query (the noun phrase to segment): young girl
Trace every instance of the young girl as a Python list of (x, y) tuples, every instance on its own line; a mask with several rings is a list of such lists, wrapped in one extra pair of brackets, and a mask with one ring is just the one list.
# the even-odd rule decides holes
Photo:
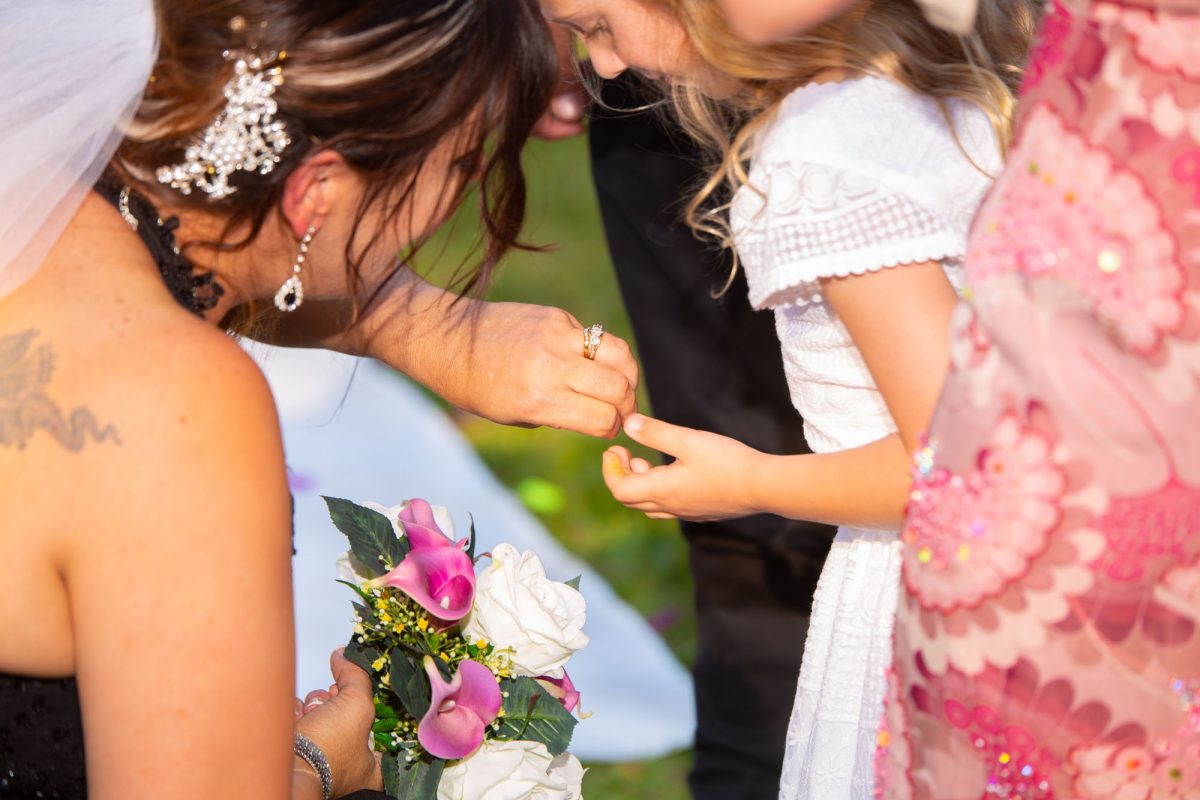
[[(617, 446), (605, 455), (605, 478), (617, 499), (654, 517), (713, 519), (765, 512), (841, 525), (816, 593), (789, 735), (780, 797), (865, 798), (873, 794), (873, 763), (891, 644), (899, 571), (899, 527), (908, 487), (908, 458), (929, 418), (949, 360), (947, 334), (969, 222), (1001, 161), (1014, 84), (1035, 23), (1032, 8), (1017, 0), (985, 2), (971, 39), (962, 40), (929, 27), (914, 4), (868, 0), (808, 35), (757, 49), (730, 36), (712, 0), (664, 0), (654, 7), (629, 0), (545, 0), (549, 16), (583, 33), (597, 71), (606, 77), (629, 67), (669, 80), (682, 121), (721, 158), (690, 210), (691, 221), (736, 249), (755, 307), (774, 311), (793, 402), (804, 418), (812, 455), (779, 456), (763, 454), (726, 438), (635, 416), (625, 422), (631, 439), (674, 456), (672, 464), (654, 468)], [(734, 190), (730, 204), (713, 209), (710, 200), (723, 189)]]

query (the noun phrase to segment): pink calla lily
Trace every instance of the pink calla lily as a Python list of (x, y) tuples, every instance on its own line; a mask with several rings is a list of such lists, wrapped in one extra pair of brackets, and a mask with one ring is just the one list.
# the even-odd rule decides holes
[(445, 682), (432, 658), (426, 655), (423, 663), (431, 685), (431, 706), (418, 725), (418, 739), (424, 749), (435, 757), (449, 760), (465, 758), (476, 751), (483, 741), (486, 727), (497, 718), (503, 702), (501, 691), (494, 675), (486, 666), (470, 660), (462, 661), (450, 683)]
[(580, 705), (581, 695), (564, 669), (562, 678), (555, 678), (543, 676), (536, 679), (549, 694), (559, 700), (568, 712), (572, 712)]
[(462, 550), (468, 540), (464, 539), (456, 543), (447, 537), (437, 524), (432, 508), (428, 502), (422, 499), (411, 499), (399, 514), (399, 521), (413, 550), (417, 550), (436, 547), (456, 547)]
[(412, 499), (400, 513), (399, 518), (411, 550), (402, 562), (387, 574), (368, 583), (368, 587), (390, 586), (401, 590), (425, 609), (437, 620), (446, 623), (458, 622), (470, 612), (475, 595), (476, 579), (473, 563), (462, 547), (466, 540), (456, 544), (444, 535), (438, 526), (431, 506), (425, 500)]
[(460, 620), (471, 611), (475, 592), (476, 578), (470, 556), (453, 546), (415, 548), (389, 573), (368, 583), (368, 587), (390, 586), (401, 590), (438, 620), (453, 622)]

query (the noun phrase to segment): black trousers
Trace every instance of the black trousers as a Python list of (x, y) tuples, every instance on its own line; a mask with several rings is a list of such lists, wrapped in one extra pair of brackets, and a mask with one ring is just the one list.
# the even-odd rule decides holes
[[(598, 109), (592, 115), (590, 138), (593, 172), (609, 246), (644, 366), (644, 378), (655, 414), (666, 421), (728, 435), (763, 451), (780, 454), (807, 452), (799, 416), (790, 403), (772, 315), (751, 310), (742, 279), (718, 301), (711, 293), (725, 283), (731, 264), (713, 245), (698, 242), (680, 220), (691, 187), (701, 175), (697, 156), (679, 132), (672, 133), (659, 112), (624, 113)], [(813, 591), (833, 534), (828, 527), (762, 515), (718, 523), (682, 523), (695, 581), (698, 641), (694, 670), (698, 723), (690, 787), (696, 800), (776, 800), (785, 736), (799, 669)], [(632, 109), (646, 102), (633, 83), (621, 80), (605, 82), (604, 100), (611, 109)]]

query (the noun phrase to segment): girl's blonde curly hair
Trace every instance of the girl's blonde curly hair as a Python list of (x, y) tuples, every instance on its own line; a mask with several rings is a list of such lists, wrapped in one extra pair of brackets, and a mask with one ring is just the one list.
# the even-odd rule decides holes
[(686, 219), (694, 229), (732, 249), (732, 237), (727, 214), (734, 190), (749, 183), (748, 168), (756, 137), (768, 126), (782, 100), (792, 91), (833, 70), (889, 78), (937, 100), (949, 122), (948, 99), (957, 98), (976, 104), (990, 117), (1005, 152), (1011, 136), (1011, 120), (1019, 81), (1038, 24), (1040, 4), (1037, 0), (980, 0), (974, 32), (965, 39), (930, 25), (912, 0), (864, 0), (839, 16), (807, 32), (767, 45), (752, 45), (732, 34), (717, 0), (647, 0), (671, 13), (685, 28), (696, 60), (696, 80), (671, 84), (670, 93), (674, 111), (686, 131), (710, 156), (709, 173), (687, 206)]

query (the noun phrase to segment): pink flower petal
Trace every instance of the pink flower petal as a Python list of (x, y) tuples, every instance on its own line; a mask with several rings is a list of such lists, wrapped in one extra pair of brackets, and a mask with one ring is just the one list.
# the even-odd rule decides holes
[(445, 683), (432, 657), (426, 656), (423, 664), (431, 684), (431, 707), (418, 726), (418, 741), (434, 757), (446, 759), (461, 759), (473, 753), (482, 743), (485, 730), (497, 717), (503, 701), (496, 679), (488, 668), (474, 661), (463, 661), (451, 681)]
[(414, 497), (400, 513), (401, 522), (414, 523), (425, 528), (441, 532), (438, 526), (431, 505), (425, 500)]
[(454, 543), (441, 531), (436, 521), (431, 507), (427, 501), (420, 499), (412, 499), (400, 513), (399, 520), (413, 551), (431, 548), (453, 547)]
[(412, 550), (399, 565), (386, 575), (367, 585), (395, 587), (401, 590), (438, 620), (459, 621), (471, 611), (475, 590), (475, 576), (472, 562), (467, 554), (453, 547), (439, 548)]
[(581, 695), (564, 669), (562, 678), (554, 678), (543, 676), (536, 679), (548, 693), (560, 701), (568, 712), (574, 711), (580, 705)]

